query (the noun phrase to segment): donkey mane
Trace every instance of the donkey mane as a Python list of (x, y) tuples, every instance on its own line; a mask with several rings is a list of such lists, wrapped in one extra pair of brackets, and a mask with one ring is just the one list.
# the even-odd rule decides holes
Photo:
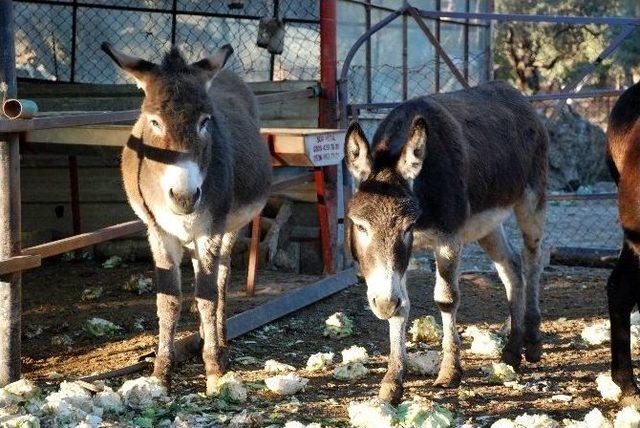
[(162, 73), (170, 74), (193, 73), (193, 71), (183, 57), (179, 49), (174, 46), (165, 55), (161, 63), (159, 68)]

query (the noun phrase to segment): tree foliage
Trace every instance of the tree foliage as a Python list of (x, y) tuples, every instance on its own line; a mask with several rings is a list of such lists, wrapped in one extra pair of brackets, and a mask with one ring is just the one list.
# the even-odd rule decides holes
[[(620, 29), (608, 26), (588, 25), (580, 26), (514, 22), (498, 23), (496, 29), (495, 59), (497, 67), (496, 77), (509, 80), (524, 92), (531, 93), (559, 90), (581, 68), (594, 60)], [(640, 5), (636, 0), (496, 0), (496, 11), (502, 13), (515, 13), (549, 15), (597, 16), (640, 16)], [(593, 87), (619, 87), (630, 84), (633, 80), (634, 72), (640, 71), (640, 30), (637, 30), (618, 50), (612, 58), (600, 65), (589, 82)]]

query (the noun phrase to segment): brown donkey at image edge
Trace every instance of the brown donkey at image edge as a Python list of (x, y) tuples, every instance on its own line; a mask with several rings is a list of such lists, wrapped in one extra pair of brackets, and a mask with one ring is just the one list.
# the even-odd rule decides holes
[(174, 339), (181, 306), (181, 278), (180, 265), (185, 247), (190, 250), (195, 277), (195, 298), (200, 317), (200, 334), (208, 394), (213, 393), (216, 379), (225, 372), (226, 330), (225, 291), (229, 275), (231, 250), (240, 228), (261, 212), (269, 194), (272, 172), (268, 148), (261, 138), (256, 98), (246, 84), (234, 73), (223, 68), (233, 51), (227, 44), (215, 55), (190, 64), (185, 61), (178, 50), (174, 48), (157, 64), (119, 52), (104, 42), (102, 48), (121, 69), (135, 79), (144, 92), (141, 112), (122, 155), (122, 175), (128, 200), (138, 217), (146, 224), (156, 272), (159, 330), (158, 345), (153, 374), (170, 387), (172, 367), (176, 358)]
[[(441, 314), (443, 331), (443, 359), (435, 385), (446, 387), (457, 386), (461, 380), (460, 345), (456, 324), (460, 295), (458, 284), (458, 268), (464, 243), (477, 241), (493, 261), (506, 290), (510, 315), (508, 340), (502, 351), (502, 360), (515, 367), (519, 367), (523, 346), (527, 361), (536, 362), (541, 358), (542, 345), (540, 332), (539, 283), (541, 272), (541, 240), (544, 226), (548, 136), (545, 129), (528, 101), (508, 85), (496, 82), (465, 90), (416, 98), (399, 105), (380, 123), (370, 146), (360, 126), (353, 122), (347, 133), (345, 147), (345, 163), (357, 183), (357, 189), (348, 207), (349, 235), (352, 252), (366, 281), (369, 305), (376, 316), (390, 323), (390, 352), (387, 372), (381, 384), (380, 397), (395, 404), (401, 400), (406, 359), (405, 336), (410, 304), (406, 287), (406, 271), (413, 246), (434, 250), (437, 268), (434, 297)], [(525, 242), (522, 257), (518, 256), (506, 238), (502, 223), (513, 211)]]
[(630, 313), (640, 301), (640, 84), (636, 83), (624, 92), (614, 106), (610, 116), (607, 134), (606, 158), (610, 172), (618, 187), (618, 199), (619, 219), (624, 235), (621, 252), (607, 284), (608, 305), (611, 331), (611, 375), (613, 380), (622, 390), (621, 404), (640, 406), (640, 392), (634, 379), (631, 355), (630, 324)]

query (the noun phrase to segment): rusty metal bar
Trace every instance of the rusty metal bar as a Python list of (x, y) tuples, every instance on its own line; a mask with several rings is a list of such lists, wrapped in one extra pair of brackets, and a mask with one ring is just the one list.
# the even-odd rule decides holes
[[(410, 6), (407, 10), (410, 15), (414, 18), (418, 25), (434, 47), (439, 55), (459, 82), (464, 88), (470, 88), (470, 86), (463, 75), (453, 62), (441, 45), (438, 38), (436, 37), (426, 25), (416, 10)], [(438, 91), (439, 87), (437, 87)]]
[(402, 20), (402, 94), (403, 100), (407, 100), (408, 96), (408, 22), (407, 15), (403, 13)]
[[(372, 50), (371, 39), (369, 38), (366, 42), (365, 54), (366, 90), (366, 98), (367, 102), (372, 102), (372, 71), (371, 67), (372, 61)], [(371, 0), (365, 0), (365, 19), (366, 33), (371, 29)]]
[[(469, 76), (469, 23), (470, 23), (469, 19), (465, 19), (465, 25), (463, 29), (464, 34), (463, 39), (463, 56), (464, 60), (463, 71), (463, 75), (468, 82)], [(465, 12), (470, 13), (470, 0), (465, 0)]]
[[(436, 51), (434, 57), (435, 62), (434, 69), (434, 80), (435, 92), (439, 94), (441, 87), (441, 75), (440, 56), (438, 51), (436, 47)], [(440, 21), (435, 21), (435, 38), (439, 44), (441, 37), (441, 25)], [(441, 0), (436, 0), (435, 7), (438, 12), (441, 10)], [(434, 46), (435, 49), (435, 43)]]

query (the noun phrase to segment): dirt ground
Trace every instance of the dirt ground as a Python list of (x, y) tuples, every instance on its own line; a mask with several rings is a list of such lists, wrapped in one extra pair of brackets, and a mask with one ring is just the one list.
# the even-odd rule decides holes
[[(243, 408), (264, 412), (268, 417), (265, 424), (294, 420), (339, 426), (348, 424), (347, 406), (350, 401), (374, 397), (385, 370), (388, 347), (388, 324), (376, 319), (367, 307), (364, 285), (355, 286), (231, 342), (231, 369), (239, 373), (245, 381), (254, 384), (268, 376), (262, 369), (264, 361), (271, 358), (301, 368), (297, 373), (311, 379), (305, 391), (296, 395), (296, 399), (277, 397), (263, 388), (257, 388)], [(497, 359), (477, 357), (463, 350), (464, 381), (459, 389), (437, 389), (432, 386), (432, 378), (409, 375), (405, 383), (405, 399), (417, 395), (433, 399), (483, 426), (501, 417), (513, 417), (524, 412), (544, 412), (558, 420), (569, 417), (579, 419), (595, 406), (610, 415), (617, 407), (603, 401), (595, 387), (595, 376), (608, 369), (609, 353), (608, 344), (584, 349), (574, 344), (585, 324), (606, 318), (605, 285), (609, 270), (552, 266), (545, 271), (542, 283), (541, 302), (545, 343), (543, 360), (537, 364), (523, 363), (520, 384), (531, 382), (532, 387), (522, 390), (488, 384), (480, 369)], [(151, 275), (150, 264), (133, 264), (109, 270), (89, 261), (52, 264), (24, 276), (24, 330), (28, 332), (41, 325), (44, 331), (33, 338), (23, 337), (24, 372), (26, 376), (45, 383), (53, 370), (67, 378), (117, 368), (135, 361), (136, 357), (152, 349), (155, 331), (155, 301), (152, 294), (139, 296), (121, 290), (121, 286), (131, 274), (142, 272)], [(460, 331), (472, 324), (497, 331), (507, 316), (505, 291), (494, 273), (465, 273), (461, 279), (462, 302), (459, 314)], [(303, 370), (308, 356), (317, 352), (333, 351), (339, 356), (340, 350), (355, 344), (364, 346), (374, 357), (368, 365), (371, 372), (365, 379), (349, 383), (332, 379), (331, 370), (315, 373)], [(242, 311), (286, 290), (317, 280), (316, 278), (262, 272), (257, 297), (250, 299), (242, 297), (242, 275), (236, 274), (232, 288), (230, 314)], [(412, 270), (408, 282), (411, 298), (411, 319), (427, 314), (439, 316), (432, 298), (434, 274)], [(174, 387), (177, 395), (204, 391), (203, 364), (195, 360), (184, 364), (178, 369)], [(335, 311), (342, 311), (354, 320), (354, 335), (343, 339), (323, 338), (324, 320)], [(103, 317), (124, 327), (122, 333), (110, 339), (91, 338), (82, 332), (82, 322), (93, 316)], [(106, 289), (103, 298), (84, 303), (79, 298), (84, 287), (100, 285)], [(189, 310), (188, 298), (181, 322), (181, 330), (194, 328), (196, 317)], [(52, 336), (69, 334), (74, 342), (67, 346), (51, 345)], [(568, 403), (550, 400), (554, 394), (569, 394), (574, 399)], [(260, 364), (242, 365), (236, 359), (245, 356), (256, 357)], [(136, 332), (133, 326), (141, 316), (146, 331)], [(190, 274), (184, 274), (185, 294), (189, 293)], [(125, 380), (121, 378), (110, 381), (116, 386)]]

